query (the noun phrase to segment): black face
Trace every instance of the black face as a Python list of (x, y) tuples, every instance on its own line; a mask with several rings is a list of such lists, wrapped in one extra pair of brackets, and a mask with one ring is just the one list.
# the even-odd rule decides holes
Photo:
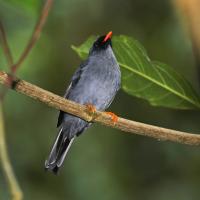
[(95, 41), (93, 45), (93, 49), (97, 50), (101, 50), (105, 49), (110, 45), (112, 48), (112, 43), (110, 38), (108, 38), (105, 42), (104, 40), (106, 36), (106, 35), (102, 36), (101, 36)]

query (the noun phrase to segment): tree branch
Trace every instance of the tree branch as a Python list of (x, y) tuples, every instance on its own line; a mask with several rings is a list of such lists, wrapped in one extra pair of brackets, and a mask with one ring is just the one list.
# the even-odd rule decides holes
[[(7, 40), (6, 34), (3, 25), (0, 20), (0, 30), (2, 45), (3, 50), (9, 66), (12, 75), (9, 80), (8, 78), (6, 82), (10, 85), (12, 82), (12, 78), (15, 74), (17, 70), (28, 55), (32, 48), (39, 38), (40, 34), (45, 23), (50, 9), (52, 5), (53, 0), (46, 0), (42, 11), (31, 37), (27, 45), (16, 63), (17, 64), (13, 64), (13, 59)], [(5, 173), (12, 196), (12, 200), (20, 200), (23, 198), (23, 194), (20, 188), (11, 165), (7, 151), (5, 137), (4, 124), (2, 107), (2, 102), (7, 90), (3, 90), (2, 94), (0, 96), (0, 157), (2, 162), (2, 166)]]
[(28, 43), (20, 57), (16, 64), (15, 63), (12, 67), (12, 73), (14, 73), (22, 63), (25, 59), (37, 41), (39, 39), (41, 31), (45, 23), (51, 7), (53, 2), (53, 0), (46, 0), (45, 4), (44, 5), (43, 9), (36, 25), (35, 26), (34, 30), (30, 39)]
[[(12, 55), (10, 51), (9, 45), (8, 45), (6, 36), (3, 25), (0, 21), (0, 30), (2, 37), (2, 47), (6, 58), (7, 58), (10, 68), (11, 74), (14, 76), (17, 70), (21, 65), (23, 61), (24, 61), (35, 44), (38, 40), (40, 36), (42, 29), (45, 23), (48, 16), (50, 10), (52, 6), (53, 0), (46, 0), (46, 1), (41, 12), (41, 14), (36, 24), (31, 37), (28, 43), (18, 60), (14, 65)], [(4, 98), (6, 94), (7, 90), (3, 90), (1, 94), (0, 95), (0, 100), (2, 101)], [(12, 82), (12, 80), (9, 81)]]
[(3, 24), (0, 20), (0, 30), (1, 38), (0, 36), (2, 44), (2, 48), (4, 52), (5, 56), (9, 66), (12, 66), (13, 64), (13, 58), (8, 44), (6, 35)]
[(8, 154), (6, 145), (5, 136), (5, 130), (3, 117), (2, 102), (0, 102), (0, 140), (0, 157), (3, 163), (2, 162), (2, 167), (5, 173), (4, 173), (9, 184), (8, 183), (11, 192), (12, 198), (14, 200), (20, 200), (23, 198), (23, 194), (19, 186), (13, 170), (11, 164)]
[[(0, 34), (1, 34), (0, 36), (2, 48), (10, 70), (12, 70), (13, 63), (13, 59), (12, 54), (10, 50), (10, 47), (9, 47), (6, 34), (2, 21), (0, 21)], [(6, 87), (5, 89), (4, 87), (0, 93), (0, 101), (3, 101), (5, 95), (7, 91)]]
[[(200, 135), (173, 130), (159, 127), (138, 122), (129, 120), (122, 118), (118, 118), (118, 122), (114, 123), (109, 115), (104, 112), (97, 111), (91, 116), (86, 106), (78, 104), (69, 100), (63, 98), (50, 92), (36, 86), (23, 80), (15, 79), (12, 84), (12, 89), (18, 92), (37, 100), (46, 104), (51, 107), (68, 113), (81, 118), (89, 122), (97, 122), (107, 126), (121, 130), (127, 132), (146, 136), (155, 138), (159, 140), (166, 141), (170, 141), (184, 144), (193, 145), (200, 145)], [(9, 75), (1, 70), (0, 72), (0, 83), (4, 85), (9, 87)]]

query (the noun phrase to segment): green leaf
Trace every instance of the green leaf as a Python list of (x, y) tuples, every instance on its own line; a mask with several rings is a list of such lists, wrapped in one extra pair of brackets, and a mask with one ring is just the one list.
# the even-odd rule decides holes
[[(183, 76), (179, 74), (172, 68), (165, 64), (158, 62), (154, 62), (150, 60), (144, 47), (137, 41), (130, 37), (124, 36), (122, 35), (113, 37), (113, 47), (116, 57), (121, 68), (122, 76), (122, 89), (129, 94), (147, 100), (151, 105), (156, 106), (161, 106), (170, 108), (185, 109), (200, 109), (200, 98), (198, 94), (193, 89), (190, 84)], [(94, 41), (94, 37), (90, 37), (85, 43), (78, 47), (72, 46), (73, 50), (75, 50), (81, 58), (85, 59), (87, 57), (89, 49)]]
[(82, 45), (81, 45), (77, 47), (73, 45), (71, 46), (74, 51), (77, 52), (78, 55), (83, 59), (84, 59), (88, 56), (89, 50), (95, 40), (96, 37), (94, 36), (89, 37)]

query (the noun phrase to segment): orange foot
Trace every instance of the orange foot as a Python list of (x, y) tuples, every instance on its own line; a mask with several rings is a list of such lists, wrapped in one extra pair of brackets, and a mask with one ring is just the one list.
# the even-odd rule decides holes
[(87, 104), (85, 104), (85, 105), (90, 113), (93, 114), (96, 112), (96, 107), (93, 105), (89, 103)]
[(114, 124), (118, 121), (118, 116), (111, 112), (104, 112), (112, 117), (111, 118), (111, 119)]

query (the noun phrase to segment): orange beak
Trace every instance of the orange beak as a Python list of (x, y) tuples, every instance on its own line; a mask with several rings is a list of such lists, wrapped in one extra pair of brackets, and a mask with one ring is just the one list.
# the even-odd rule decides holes
[(112, 31), (111, 31), (108, 33), (107, 34), (104, 39), (103, 42), (104, 43), (105, 42), (112, 37)]

